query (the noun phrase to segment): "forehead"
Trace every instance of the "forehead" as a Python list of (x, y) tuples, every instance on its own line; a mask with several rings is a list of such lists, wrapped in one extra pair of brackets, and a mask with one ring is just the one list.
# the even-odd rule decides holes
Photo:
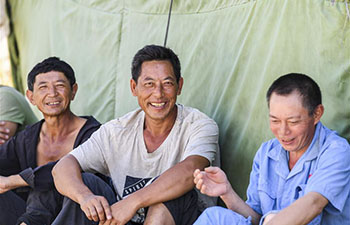
[(269, 107), (270, 115), (278, 117), (290, 116), (288, 117), (297, 116), (302, 116), (303, 114), (307, 114), (308, 116), (308, 110), (303, 106), (302, 102), (302, 98), (298, 92), (295, 91), (287, 95), (279, 95), (275, 93), (272, 93), (270, 99)]
[(36, 84), (48, 82), (58, 81), (65, 82), (69, 82), (67, 78), (64, 74), (64, 73), (56, 71), (49, 71), (51, 72), (41, 73), (37, 75), (36, 76), (34, 81), (34, 85)]
[(141, 71), (140, 76), (139, 78), (144, 79), (147, 77), (154, 78), (161, 76), (169, 77), (169, 76), (175, 79), (175, 76), (172, 65), (168, 60), (153, 60), (151, 61), (146, 61), (142, 63), (141, 67)]

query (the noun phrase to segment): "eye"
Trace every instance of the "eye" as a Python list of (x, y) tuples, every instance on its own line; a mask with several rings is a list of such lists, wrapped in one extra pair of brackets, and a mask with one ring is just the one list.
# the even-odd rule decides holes
[(39, 90), (43, 90), (48, 87), (46, 85), (42, 85), (38, 87)]
[(299, 123), (301, 121), (289, 121), (290, 124), (295, 125)]
[(152, 87), (153, 86), (153, 82), (147, 82), (143, 84), (145, 85), (143, 86), (148, 87)]
[(273, 124), (277, 124), (281, 121), (277, 120), (272, 119), (272, 120), (269, 121)]
[(165, 80), (164, 85), (169, 86), (173, 86), (175, 84), (171, 81), (166, 81)]

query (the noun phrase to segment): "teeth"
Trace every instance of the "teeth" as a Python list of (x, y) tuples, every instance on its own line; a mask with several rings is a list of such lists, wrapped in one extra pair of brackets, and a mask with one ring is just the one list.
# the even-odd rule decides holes
[(53, 105), (58, 105), (60, 103), (58, 102), (51, 102), (49, 103), (46, 104), (50, 106)]
[(151, 103), (151, 105), (156, 107), (160, 107), (166, 104), (164, 103)]

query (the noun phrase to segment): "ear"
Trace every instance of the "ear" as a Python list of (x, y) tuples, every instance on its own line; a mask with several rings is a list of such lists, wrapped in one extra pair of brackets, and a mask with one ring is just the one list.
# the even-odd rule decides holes
[(320, 120), (324, 112), (324, 108), (322, 104), (319, 104), (315, 109), (313, 114), (314, 120), (314, 125), (316, 125)]
[(178, 84), (177, 96), (178, 95), (180, 95), (182, 90), (184, 79), (183, 81), (183, 77), (180, 77)]
[(72, 94), (71, 101), (73, 101), (77, 92), (78, 88), (78, 84), (76, 82), (74, 85), (73, 83), (72, 90)]
[(133, 80), (135, 79), (130, 79), (130, 88), (133, 96), (137, 96), (137, 92), (136, 89), (137, 83)]
[(28, 89), (27, 91), (26, 89), (26, 95), (31, 104), (35, 106), (36, 105), (34, 100), (33, 97), (33, 92)]

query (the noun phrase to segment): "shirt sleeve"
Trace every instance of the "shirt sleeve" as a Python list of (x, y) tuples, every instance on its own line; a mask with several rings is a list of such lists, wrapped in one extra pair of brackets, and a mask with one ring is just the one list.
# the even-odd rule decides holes
[(109, 138), (109, 128), (108, 124), (104, 124), (106, 125), (102, 125), (100, 129), (93, 133), (91, 137), (85, 142), (73, 150), (70, 154), (76, 158), (80, 165), (83, 171), (88, 172), (105, 174), (108, 175), (109, 173), (105, 158), (105, 151), (111, 150), (109, 144), (110, 143)]
[(217, 124), (213, 120), (209, 119), (202, 119), (194, 122), (191, 127), (190, 136), (188, 143), (185, 150), (184, 159), (192, 155), (199, 155), (209, 160), (210, 164), (216, 159), (214, 158), (219, 156), (219, 152), (218, 139), (219, 133)]
[(338, 211), (342, 212), (345, 204), (350, 192), (350, 148), (348, 144), (345, 139), (341, 139), (334, 141), (328, 145), (320, 156), (318, 160), (317, 168), (311, 176), (306, 186), (305, 193), (312, 192), (317, 192), (327, 198), (330, 204), (326, 206), (325, 210), (332, 206)]
[(254, 158), (252, 168), (250, 175), (250, 180), (249, 185), (247, 189), (247, 199), (246, 203), (257, 213), (261, 215), (263, 214), (262, 210), (261, 209), (261, 203), (259, 195), (258, 186), (259, 178), (260, 174), (259, 170), (261, 165), (260, 166), (261, 157), (264, 146), (265, 145), (262, 145), (257, 152)]
[(22, 124), (24, 123), (25, 118), (24, 114), (21, 109), (21, 105), (17, 100), (13, 94), (5, 91), (1, 91), (0, 94), (0, 100), (1, 104), (0, 111), (0, 120), (10, 121), (15, 123)]
[(4, 176), (8, 176), (12, 175), (17, 174), (21, 171), (19, 160), (17, 156), (16, 147), (16, 136), (14, 136), (8, 141), (0, 146), (0, 175)]

